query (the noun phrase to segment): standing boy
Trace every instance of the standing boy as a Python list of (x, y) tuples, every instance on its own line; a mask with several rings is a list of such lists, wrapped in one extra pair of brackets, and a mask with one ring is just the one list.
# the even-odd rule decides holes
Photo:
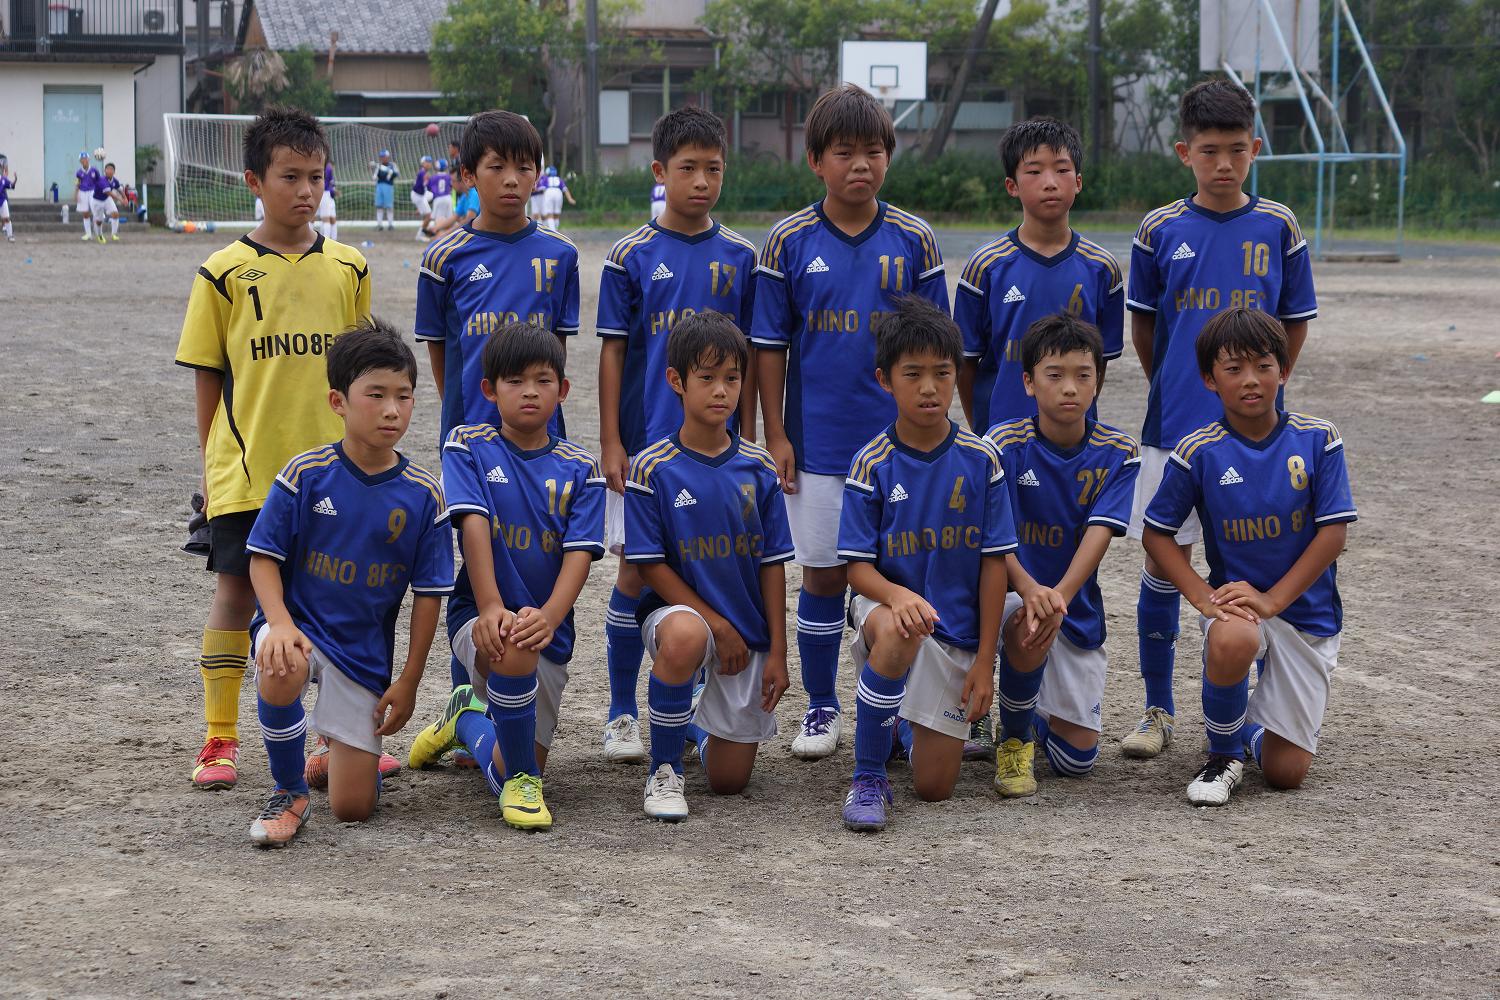
[(787, 508), (803, 578), (796, 615), (803, 684), (810, 702), (790, 751), (803, 760), (827, 757), (837, 748), (843, 722), (835, 686), (843, 629), (847, 572), (836, 546), (846, 477), (853, 454), (895, 418), (893, 402), (874, 377), (874, 322), (901, 297), (914, 292), (947, 311), (949, 302), (940, 250), (931, 229), (920, 219), (877, 199), (896, 143), (893, 123), (884, 106), (852, 83), (821, 95), (806, 118), (806, 162), (828, 191), (822, 200), (775, 225), (761, 251), (752, 328), (766, 440), (787, 494)]
[(237, 781), (238, 699), (250, 643), (248, 629), (254, 607), (245, 540), (287, 458), (339, 437), (341, 422), (328, 405), (324, 357), (338, 334), (369, 315), (371, 286), (365, 259), (354, 249), (325, 239), (311, 228), (322, 192), (328, 141), (315, 118), (298, 110), (274, 108), (259, 116), (244, 136), (245, 181), (265, 207), (265, 218), (253, 231), (211, 256), (197, 271), (176, 355), (177, 363), (194, 370), (197, 425), (210, 538), (207, 568), (217, 576), (216, 590), (203, 634), (200, 668), (204, 683), (207, 738), (193, 769), (193, 785), (205, 789), (230, 788)]
[(394, 230), (394, 185), (399, 175), (399, 168), (392, 162), (390, 149), (382, 149), (379, 154), (378, 162), (374, 166), (373, 180), (375, 184), (374, 193), (374, 203), (376, 230), (385, 229)]
[(8, 163), (0, 156), (0, 224), (3, 224), (3, 230), (7, 240), (11, 242), (15, 241), (11, 219), (8, 191), (15, 189), (18, 179), (9, 173)]
[(420, 222), (416, 238), (420, 243), (428, 238), (428, 229), (431, 219), (431, 198), (427, 186), (427, 176), (434, 163), (431, 156), (424, 155), (420, 161), (419, 168), (415, 176), (410, 194), (410, 200), (419, 217)]
[(83, 241), (90, 241), (93, 237), (92, 214), (92, 194), (100, 176), (99, 171), (91, 166), (89, 153), (85, 151), (79, 154), (79, 169), (75, 171), (75, 208), (82, 221), (84, 230)]
[(1020, 547), (1006, 560), (1012, 593), (1006, 595), (997, 703), (1002, 727), (994, 786), (1003, 797), (1025, 796), (1036, 792), (1033, 761), (1039, 743), (1056, 775), (1083, 776), (1090, 772), (1097, 756), (1107, 664), (1104, 648), (1105, 616), (1096, 572), (1113, 537), (1126, 532), (1140, 461), (1134, 440), (1089, 416), (1103, 380), (1105, 350), (1095, 327), (1064, 312), (1035, 321), (1020, 342), (1023, 388), (1034, 399), (1038, 414), (997, 424), (986, 434), (1001, 453)]
[[(1187, 788), (1187, 796), (1194, 805), (1223, 806), (1242, 777), (1245, 753), (1252, 755), (1272, 788), (1299, 788), (1315, 756), (1341, 640), (1342, 606), (1336, 583), (1336, 559), (1345, 547), (1348, 523), (1356, 520), (1341, 435), (1329, 421), (1281, 410), (1276, 401), (1292, 362), (1284, 326), (1259, 309), (1241, 307), (1222, 311), (1203, 327), (1195, 347), (1203, 384), (1221, 400), (1222, 418), (1184, 437), (1172, 454), (1160, 487), (1147, 509), (1145, 547), (1169, 580), (1198, 610), (1204, 637), (1202, 703), (1210, 757)], [(1209, 579), (1200, 578), (1173, 536), (1194, 510), (1204, 526)], [(1248, 692), (1248, 671), (1259, 658), (1266, 663), (1252, 698)]]
[[(1282, 204), (1244, 194), (1243, 185), (1262, 143), (1254, 134), (1255, 108), (1252, 98), (1234, 82), (1218, 78), (1198, 84), (1184, 94), (1180, 106), (1181, 139), (1174, 146), (1180, 161), (1192, 170), (1198, 187), (1194, 194), (1147, 214), (1134, 239), (1127, 308), (1132, 312), (1132, 342), (1150, 383), (1145, 423), (1141, 434), (1142, 458), (1129, 535), (1143, 538), (1143, 515), (1162, 478), (1169, 455), (1184, 436), (1218, 417), (1220, 404), (1198, 374), (1193, 346), (1197, 334), (1216, 311), (1237, 306), (1262, 309), (1282, 322), (1288, 339), (1288, 374), (1294, 366), (1317, 308), (1308, 247), (1293, 213)], [(1148, 551), (1145, 558), (1137, 609), (1140, 667), (1145, 686), (1146, 711), (1135, 730), (1122, 740), (1122, 752), (1131, 757), (1155, 757), (1171, 739), (1175, 709), (1172, 689), (1175, 643), (1179, 630), (1180, 594)], [(1176, 537), (1185, 554), (1204, 536), (1199, 521), (1189, 514)]]
[(559, 229), (564, 197), (569, 204), (577, 205), (565, 181), (559, 174), (555, 166), (548, 166), (541, 180), (542, 189), (541, 202), (542, 223), (548, 229), (555, 232)]
[[(414, 355), (391, 326), (368, 320), (340, 337), (327, 353), (328, 405), (345, 423), (342, 440), (294, 457), (280, 473), (246, 543), (259, 613), (254, 624), (259, 716), (275, 791), (249, 832), (261, 846), (285, 846), (307, 821), (312, 810), (305, 773), (305, 737), (310, 725), (329, 745), (327, 784), (331, 811), (341, 823), (368, 819), (379, 796), (381, 739), (402, 729), (412, 714), (442, 601), (453, 584), (452, 542), (439, 481), (395, 450), (411, 419), (417, 370)], [(400, 677), (393, 680), (394, 622), (409, 586), (414, 595), (407, 658)], [(310, 717), (305, 715), (301, 699), (312, 682), (320, 691)]]
[(322, 233), (328, 240), (337, 240), (336, 189), (334, 169), (330, 161), (325, 163), (324, 172), (324, 186), (318, 209), (318, 216), (322, 222)]
[[(781, 487), (769, 452), (729, 431), (750, 354), (743, 335), (727, 315), (707, 310), (680, 321), (669, 339), (667, 380), (682, 400), (682, 422), (677, 432), (643, 450), (632, 462), (626, 499), (626, 558), (640, 568), (646, 587), (636, 614), (653, 664), (648, 690), (651, 731), (651, 769), (644, 793), (644, 814), (653, 819), (678, 822), (688, 816), (681, 765), (686, 741), (693, 734), (712, 792), (735, 795), (748, 785), (759, 743), (776, 736), (775, 708), (787, 686), (784, 563), (794, 555)], [(696, 710), (693, 705), (694, 681), (701, 676), (704, 686)]]
[[(599, 369), (600, 436), (604, 471), (610, 487), (606, 519), (606, 545), (617, 555), (624, 552), (624, 492), (630, 461), (649, 444), (669, 436), (682, 424), (682, 402), (667, 381), (669, 338), (676, 323), (709, 309), (728, 315), (742, 331), (751, 328), (756, 250), (751, 243), (709, 216), (720, 194), (728, 145), (722, 121), (702, 108), (687, 106), (660, 117), (653, 128), (653, 172), (667, 192), (667, 212), (617, 242), (606, 259), (601, 277), (597, 331), (603, 340)], [(644, 762), (645, 752), (639, 733), (636, 693), (643, 647), (636, 612), (642, 584), (639, 572), (622, 558), (605, 620), (611, 704), (602, 742), (606, 761)], [(753, 440), (755, 407), (753, 378), (742, 381), (738, 417), (729, 428)]]
[[(453, 216), (452, 178), (450, 172), (450, 160), (439, 158), (433, 171), (428, 175), (427, 182), (432, 204), (432, 218), (434, 222), (440, 222)], [(453, 166), (457, 166), (457, 161), (453, 161)]]
[(855, 831), (882, 831), (892, 795), (886, 771), (897, 714), (909, 723), (907, 750), (916, 794), (928, 802), (947, 799), (955, 786), (970, 725), (988, 714), (993, 694), (994, 665), (1007, 579), (1005, 555), (1017, 546), (1001, 459), (991, 443), (948, 418), (962, 356), (961, 334), (947, 314), (916, 297), (908, 297), (877, 326), (876, 369), (880, 387), (895, 399), (896, 420), (855, 455), (846, 482), (837, 551), (849, 564), (853, 660), (863, 663), (858, 685), (854, 777), (843, 807), (844, 826)]

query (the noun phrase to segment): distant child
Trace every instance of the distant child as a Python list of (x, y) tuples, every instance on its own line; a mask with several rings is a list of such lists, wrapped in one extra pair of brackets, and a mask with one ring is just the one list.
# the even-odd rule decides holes
[[(379, 796), (381, 740), (399, 731), (411, 717), (444, 595), (452, 589), (454, 568), (452, 545), (440, 481), (395, 450), (411, 419), (417, 370), (413, 353), (389, 324), (366, 320), (334, 342), (327, 353), (328, 405), (345, 423), (342, 440), (296, 456), (281, 470), (246, 543), (259, 613), (253, 625), (259, 719), (275, 791), (249, 831), (253, 842), (282, 847), (293, 839), (312, 813), (305, 772), (305, 738), (309, 726), (329, 743), (327, 785), (331, 812), (341, 822), (360, 822), (370, 817)], [(414, 596), (406, 661), (399, 678), (392, 678), (395, 619), (409, 587)], [(301, 699), (313, 682), (320, 690), (310, 716), (305, 714)]]
[[(1141, 436), (1142, 462), (1131, 519), (1130, 537), (1143, 538), (1143, 515), (1162, 478), (1169, 455), (1185, 435), (1217, 418), (1221, 408), (1213, 393), (1205, 390), (1194, 359), (1193, 340), (1210, 317), (1222, 309), (1242, 306), (1264, 310), (1282, 322), (1288, 339), (1288, 375), (1295, 364), (1317, 308), (1307, 243), (1292, 212), (1282, 204), (1244, 194), (1243, 185), (1262, 143), (1254, 134), (1255, 108), (1252, 98), (1234, 82), (1218, 78), (1198, 84), (1183, 94), (1180, 107), (1181, 140), (1174, 146), (1180, 161), (1191, 169), (1198, 185), (1195, 194), (1147, 214), (1134, 239), (1127, 306), (1132, 314), (1132, 342), (1150, 383), (1146, 417)], [(1172, 687), (1176, 640), (1179, 630), (1180, 594), (1163, 575), (1161, 564), (1147, 551), (1137, 606), (1137, 627), (1146, 710), (1136, 729), (1122, 740), (1122, 753), (1132, 757), (1154, 757), (1170, 742), (1175, 711)], [(1180, 526), (1177, 542), (1187, 552), (1203, 537), (1201, 524), (1191, 514)]]
[(8, 163), (0, 157), (0, 224), (8, 241), (15, 242), (11, 217), (8, 192), (16, 187), (18, 178), (10, 174)]
[(421, 159), (410, 194), (410, 200), (420, 219), (417, 238), (420, 243), (428, 238), (428, 230), (431, 219), (431, 197), (427, 187), (427, 177), (434, 164), (433, 157), (424, 155)]
[[(416, 339), (427, 344), (434, 378), (442, 399), (441, 432), (444, 440), (459, 425), (496, 423), (496, 406), (482, 393), (484, 344), (491, 333), (516, 321), (537, 326), (562, 338), (576, 334), (579, 323), (578, 252), (567, 238), (538, 228), (524, 213), (542, 150), (540, 135), (526, 118), (513, 112), (489, 111), (473, 115), (462, 132), (463, 170), (475, 179), (481, 210), (472, 224), (455, 230), (427, 245), (419, 273), (415, 329)], [(560, 407), (550, 425), (555, 436), (566, 436)], [(447, 177), (443, 173), (429, 179), (429, 185)]]
[(845, 616), (846, 567), (836, 548), (846, 476), (854, 454), (896, 418), (895, 405), (875, 379), (875, 320), (912, 292), (948, 311), (948, 294), (938, 242), (925, 221), (877, 199), (895, 147), (895, 129), (883, 104), (855, 85), (846, 85), (820, 96), (807, 117), (805, 132), (807, 163), (828, 191), (822, 200), (775, 225), (761, 250), (752, 330), (766, 439), (788, 497), (787, 506), (803, 580), (796, 613), (798, 644), (809, 707), (790, 749), (795, 757), (812, 760), (832, 755), (841, 737), (842, 717), (835, 687)]
[(474, 182), (474, 178), (460, 169), (452, 174), (456, 196), (454, 210), (455, 214), (441, 223), (435, 223), (431, 230), (434, 239), (448, 232), (468, 225), (478, 217), (480, 208), (478, 194)]
[(104, 224), (106, 217), (109, 219), (111, 240), (118, 242), (119, 214), (118, 203), (123, 200), (121, 184), (115, 176), (115, 163), (106, 163), (103, 174), (96, 183), (92, 198), (91, 211), (98, 242), (105, 243)]
[(254, 607), (245, 542), (278, 474), (290, 457), (337, 438), (344, 428), (337, 414), (329, 409), (325, 358), (338, 333), (370, 315), (371, 284), (365, 258), (355, 249), (324, 239), (309, 227), (322, 190), (328, 144), (315, 118), (295, 109), (272, 108), (247, 127), (243, 142), (246, 184), (264, 204), (266, 217), (254, 230), (213, 255), (197, 270), (176, 355), (176, 363), (194, 370), (197, 421), (210, 540), (207, 567), (218, 579), (203, 638), (200, 668), (204, 684), (207, 739), (192, 771), (195, 788), (228, 789), (237, 781), (239, 691), (251, 642), (248, 630)]
[(92, 212), (92, 194), (101, 176), (99, 171), (91, 165), (90, 154), (86, 151), (79, 154), (79, 169), (75, 171), (75, 209), (82, 221), (84, 234), (80, 239), (87, 241), (93, 239)]
[(318, 209), (318, 216), (322, 223), (322, 233), (328, 240), (337, 240), (336, 189), (334, 170), (331, 161), (324, 164), (324, 186)]
[[(896, 419), (854, 456), (847, 480), (838, 538), (838, 554), (847, 561), (853, 596), (849, 614), (855, 633), (850, 653), (863, 664), (858, 683), (854, 778), (843, 807), (843, 824), (854, 831), (882, 831), (892, 794), (885, 766), (898, 731), (909, 756), (915, 793), (927, 802), (947, 799), (956, 785), (970, 724), (989, 714), (993, 692), (994, 665), (1007, 584), (1006, 555), (1017, 547), (1010, 502), (999, 454), (990, 442), (948, 419), (962, 357), (962, 336), (953, 321), (938, 308), (916, 296), (901, 300), (877, 325), (876, 369), (880, 387), (896, 400)], [(897, 728), (897, 713), (908, 724)]]
[(434, 223), (440, 223), (454, 215), (454, 205), (452, 193), (452, 176), (449, 172), (451, 162), (446, 159), (438, 159), (434, 169), (427, 177), (427, 184), (432, 203), (431, 214)]
[(457, 687), (442, 718), (422, 731), (413, 743), (409, 763), (422, 768), (462, 742), (482, 765), (506, 823), (522, 830), (550, 829), (552, 819), (543, 797), (541, 777), (557, 723), (575, 640), (573, 609), (593, 561), (603, 556), (604, 479), (594, 458), (580, 447), (548, 433), (549, 418), (568, 393), (561, 343), (551, 333), (526, 324), (508, 324), (485, 338), (483, 394), (499, 412), (499, 429), (491, 422), (459, 426), (451, 432), (443, 448), (443, 477), (449, 513), (458, 527), (464, 560), (446, 616), (452, 651), (467, 672), (468, 685)]
[(540, 220), (542, 216), (542, 196), (546, 188), (546, 179), (544, 174), (539, 170), (536, 182), (533, 186), (529, 200), (528, 214), (530, 218)]
[(577, 204), (564, 179), (559, 176), (555, 166), (549, 166), (540, 181), (543, 189), (541, 196), (541, 210), (543, 225), (554, 232), (559, 229), (564, 197), (571, 206)]
[[(1276, 401), (1292, 364), (1285, 326), (1260, 309), (1240, 307), (1223, 311), (1206, 323), (1196, 340), (1196, 356), (1203, 384), (1222, 401), (1222, 417), (1181, 439), (1145, 515), (1147, 553), (1199, 612), (1204, 638), (1202, 703), (1210, 757), (1186, 790), (1193, 805), (1223, 806), (1241, 779), (1245, 754), (1254, 757), (1271, 788), (1299, 788), (1315, 756), (1341, 640), (1342, 605), (1336, 584), (1336, 559), (1346, 546), (1347, 523), (1356, 520), (1341, 435), (1329, 421), (1281, 410)], [(1209, 530), (1207, 581), (1197, 574), (1174, 536), (1193, 511)], [(1265, 662), (1253, 696), (1248, 693), (1248, 673), (1257, 659)]]
[[(794, 555), (783, 497), (772, 457), (762, 448), (730, 432), (728, 424), (737, 407), (749, 352), (743, 335), (727, 315), (706, 310), (679, 322), (669, 338), (667, 380), (682, 399), (683, 419), (677, 432), (640, 452), (631, 465), (626, 502), (626, 559), (639, 567), (646, 586), (636, 613), (653, 666), (648, 688), (651, 734), (651, 771), (645, 788), (644, 809), (647, 818), (674, 822), (688, 818), (682, 760), (687, 739), (694, 739), (712, 792), (736, 795), (748, 785), (758, 746), (778, 733), (774, 711), (788, 684), (785, 624), (785, 564)], [(705, 685), (694, 709), (695, 678)]]
[(1137, 446), (1129, 436), (1090, 417), (1104, 378), (1103, 340), (1093, 326), (1064, 312), (1034, 321), (1019, 343), (1024, 390), (1035, 399), (1038, 414), (997, 424), (986, 434), (1000, 452), (1020, 546), (1006, 560), (1012, 593), (1006, 594), (997, 700), (1001, 725), (994, 787), (1004, 797), (1031, 795), (1036, 789), (1033, 762), (1039, 744), (1057, 776), (1079, 777), (1090, 773), (1097, 756), (1106, 678), (1105, 617), (1097, 571), (1113, 537), (1126, 533), (1140, 462)]
[[(606, 522), (606, 544), (613, 553), (624, 552), (624, 494), (630, 461), (648, 445), (672, 434), (682, 423), (682, 401), (667, 381), (669, 336), (677, 323), (707, 309), (726, 314), (745, 332), (752, 322), (756, 250), (749, 241), (713, 220), (710, 214), (720, 195), (728, 144), (722, 120), (700, 107), (685, 106), (659, 118), (653, 129), (653, 170), (667, 194), (667, 212), (617, 242), (606, 259), (601, 277), (597, 331), (603, 340), (599, 368), (600, 436), (604, 471), (610, 486)], [(605, 622), (611, 701), (603, 742), (605, 760), (638, 763), (646, 759), (638, 727), (637, 684), (643, 648), (635, 611), (643, 583), (638, 570), (622, 558)], [(755, 403), (753, 379), (747, 371), (741, 381), (737, 419), (731, 419), (730, 430), (754, 439)]]
[(377, 231), (383, 228), (389, 230), (394, 230), (394, 185), (399, 176), (399, 168), (392, 162), (390, 149), (382, 149), (379, 154), (378, 162), (374, 165), (373, 179), (375, 184), (374, 195), (375, 223)]
[(667, 208), (667, 186), (663, 183), (657, 182), (652, 185), (650, 200), (650, 219), (656, 221), (663, 215)]

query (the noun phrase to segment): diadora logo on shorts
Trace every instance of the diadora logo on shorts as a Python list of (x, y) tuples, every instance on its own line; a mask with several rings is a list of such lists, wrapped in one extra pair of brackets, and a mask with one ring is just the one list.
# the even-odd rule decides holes
[(1028, 469), (1018, 477), (1017, 482), (1020, 486), (1036, 487), (1040, 486), (1038, 478), (1033, 469)]
[(237, 276), (243, 280), (254, 281), (263, 278), (267, 276), (267, 272), (252, 268), (242, 272)]
[(679, 508), (694, 505), (698, 502), (694, 496), (684, 487), (679, 493), (674, 500), (674, 508)]
[(337, 512), (330, 496), (325, 496), (323, 499), (314, 504), (313, 508), (314, 512), (325, 515), (332, 516), (336, 516)]
[(1026, 299), (1025, 295), (1019, 290), (1017, 286), (1012, 285), (1003, 297), (1003, 303), (1015, 303), (1024, 302)]
[(500, 484), (508, 484), (508, 479), (500, 466), (497, 466), (488, 471), (486, 478), (488, 482)]
[(1175, 261), (1193, 259), (1196, 255), (1189, 245), (1184, 242), (1178, 246), (1172, 255), (1171, 259)]
[(468, 280), (471, 282), (486, 279), (492, 278), (493, 274), (487, 269), (483, 263), (478, 263), (471, 273)]
[(658, 264), (651, 276), (651, 281), (670, 279), (674, 277), (673, 273), (664, 262)]
[(909, 495), (901, 484), (897, 483), (890, 492), (888, 499), (888, 503), (894, 503), (908, 499)]
[(967, 722), (965, 715), (961, 708), (951, 708), (945, 710), (943, 714), (945, 718), (948, 718), (958, 722)]
[(807, 265), (804, 273), (826, 273), (831, 270), (820, 256), (819, 256)]
[(1219, 481), (1220, 486), (1239, 484), (1243, 483), (1244, 479), (1233, 466), (1230, 466), (1221, 477)]

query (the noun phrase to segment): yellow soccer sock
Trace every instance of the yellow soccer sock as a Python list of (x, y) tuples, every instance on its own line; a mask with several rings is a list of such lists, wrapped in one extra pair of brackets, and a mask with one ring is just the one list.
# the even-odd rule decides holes
[(241, 685), (250, 648), (248, 631), (225, 631), (206, 628), (203, 633), (200, 672), (203, 679), (205, 699), (205, 718), (208, 738), (238, 739), (237, 726)]

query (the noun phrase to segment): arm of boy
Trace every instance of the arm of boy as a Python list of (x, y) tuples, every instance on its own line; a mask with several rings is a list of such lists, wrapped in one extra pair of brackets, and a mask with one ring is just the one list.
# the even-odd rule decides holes
[(1022, 600), (1027, 633), (1021, 639), (1022, 648), (1039, 649), (1049, 644), (1055, 636), (1066, 614), (1068, 599), (1055, 589), (1041, 585), (1026, 571), (1014, 554), (1007, 554), (1006, 563), (1009, 585)]
[(736, 675), (745, 669), (749, 661), (749, 650), (743, 639), (731, 623), (711, 607), (665, 562), (641, 563), (639, 568), (645, 584), (669, 604), (689, 606), (706, 620), (712, 634), (719, 663), (719, 674)]
[(1253, 623), (1259, 620), (1252, 609), (1235, 605), (1222, 605), (1215, 602), (1215, 589), (1193, 569), (1186, 554), (1173, 537), (1147, 525), (1142, 540), (1147, 554), (1162, 571), (1165, 576), (1203, 617), (1220, 620), (1231, 620), (1237, 618)]
[(889, 607), (904, 639), (913, 635), (928, 636), (932, 634), (936, 623), (940, 618), (934, 607), (922, 596), (885, 578), (871, 562), (855, 561), (848, 564), (849, 585), (859, 594), (871, 600)]
[(445, 370), (445, 344), (439, 341), (429, 341), (427, 345), (432, 375), (441, 402), (444, 392)]
[(1289, 377), (1296, 364), (1308, 334), (1308, 323), (1305, 319), (1297, 321), (1284, 321), (1283, 325), (1286, 333), (1288, 344), (1288, 365), (1287, 376)]
[(1147, 380), (1151, 379), (1154, 363), (1154, 345), (1155, 313), (1131, 312), (1131, 328), (1132, 344)]
[(797, 493), (795, 453), (785, 429), (783, 419), (787, 358), (786, 350), (761, 348), (755, 351), (755, 361), (766, 448), (771, 454), (777, 468), (777, 474), (785, 494)]
[(476, 650), (495, 663), (503, 658), (506, 640), (514, 625), (515, 615), (505, 607), (496, 582), (488, 518), (473, 514), (463, 515), (460, 525), (461, 550), (479, 613), (472, 630)]
[(257, 650), (257, 669), (279, 676), (285, 676), (290, 672), (306, 672), (312, 647), (310, 642), (297, 626), (285, 604), (280, 564), (272, 557), (259, 554), (251, 554), (250, 579), (268, 627), (265, 638)]
[(204, 497), (206, 509), (209, 498), (206, 481), (206, 461), (207, 445), (213, 422), (222, 398), (224, 378), (221, 372), (195, 369), (195, 416), (200, 448), (200, 491)]
[(980, 617), (979, 640), (974, 661), (966, 676), (960, 702), (966, 710), (966, 720), (972, 723), (987, 716), (992, 704), (994, 692), (994, 673), (1005, 595), (1007, 588), (1007, 557), (990, 556), (982, 559), (979, 582), (979, 601)]
[(629, 459), (621, 437), (619, 421), (619, 408), (627, 341), (623, 338), (611, 337), (604, 340), (600, 350), (598, 383), (601, 454), (601, 466), (610, 490), (623, 496), (629, 469)]
[(761, 690), (763, 710), (769, 713), (774, 711), (790, 684), (787, 664), (785, 563), (762, 564), (759, 574), (762, 601), (770, 638), (770, 647), (764, 664)]
[(986, 429), (974, 427), (974, 387), (978, 370), (978, 358), (965, 358), (957, 374), (957, 388), (960, 399), (961, 406), (966, 422), (975, 433), (983, 434)]
[(410, 625), (410, 637), (407, 657), (400, 676), (393, 681), (379, 701), (374, 712), (377, 736), (389, 736), (401, 730), (414, 713), (417, 693), (437, 627), (442, 601), (439, 597), (418, 595), (414, 597)]
[(1347, 538), (1347, 523), (1323, 525), (1294, 564), (1269, 591), (1262, 593), (1243, 580), (1226, 583), (1213, 592), (1210, 599), (1214, 606), (1252, 611), (1262, 619), (1277, 616), (1306, 591), (1337, 558), (1345, 546)]
[(552, 642), (555, 632), (575, 605), (585, 583), (595, 554), (587, 551), (572, 551), (564, 554), (558, 576), (551, 594), (541, 608), (526, 607), (517, 612), (509, 638), (518, 648), (537, 651), (545, 650)]

